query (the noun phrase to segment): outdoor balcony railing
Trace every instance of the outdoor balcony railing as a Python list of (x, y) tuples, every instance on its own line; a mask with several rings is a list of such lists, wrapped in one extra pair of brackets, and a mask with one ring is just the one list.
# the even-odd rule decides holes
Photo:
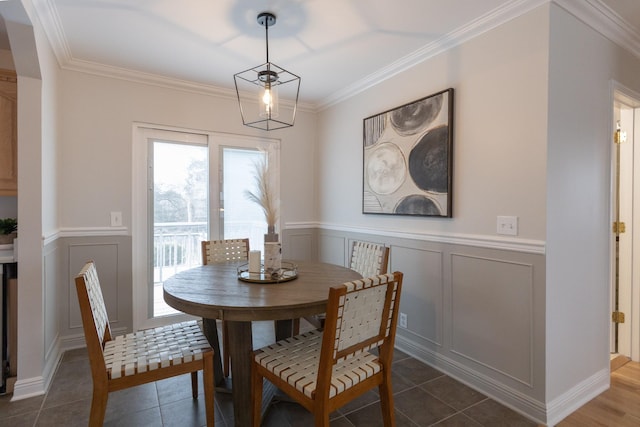
[[(176, 312), (165, 304), (163, 297), (162, 282), (179, 272), (202, 264), (201, 241), (206, 240), (208, 235), (206, 222), (173, 222), (171, 223), (156, 223), (154, 227), (153, 249), (154, 283), (154, 316), (160, 316), (174, 313)], [(263, 235), (266, 230), (266, 225), (261, 222), (250, 222), (245, 221), (225, 224), (225, 234), (231, 238), (249, 237), (251, 247), (261, 248), (263, 244)]]

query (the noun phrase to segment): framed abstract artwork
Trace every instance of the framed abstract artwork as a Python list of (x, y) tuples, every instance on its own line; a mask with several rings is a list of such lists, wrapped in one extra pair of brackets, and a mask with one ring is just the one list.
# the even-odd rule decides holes
[(452, 217), (452, 154), (453, 132), (453, 89), (449, 88), (440, 92), (370, 117), (363, 119), (363, 213), (442, 217)]

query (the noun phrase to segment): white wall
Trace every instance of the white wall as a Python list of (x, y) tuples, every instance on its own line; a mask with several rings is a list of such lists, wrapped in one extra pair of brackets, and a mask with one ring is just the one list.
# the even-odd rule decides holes
[(60, 227), (64, 230), (83, 228), (107, 227), (110, 223), (109, 211), (123, 211), (124, 227), (131, 227), (132, 171), (132, 122), (143, 122), (191, 129), (268, 137), (281, 139), (281, 175), (282, 223), (314, 221), (316, 217), (313, 177), (315, 168), (316, 120), (313, 114), (299, 111), (293, 128), (263, 133), (242, 125), (236, 100), (182, 91), (70, 71), (61, 71), (60, 108), (62, 112), (60, 124)]
[[(545, 194), (547, 49), (548, 43), (546, 7), (542, 7), (433, 58), (321, 113), (319, 124), (319, 154), (320, 168), (319, 185), (321, 221), (328, 224), (410, 232), (480, 235), (495, 236), (497, 215), (519, 216), (519, 238), (545, 240)], [(454, 87), (453, 196), (453, 220), (362, 214), (362, 119), (442, 90)]]
[(611, 161), (613, 105), (611, 95), (612, 78), (635, 91), (640, 90), (640, 60), (615, 45), (554, 4), (551, 10), (548, 153), (547, 166), (547, 294), (546, 298), (547, 348), (547, 401), (556, 406), (572, 388), (583, 385), (604, 375), (608, 378), (610, 313), (609, 308), (611, 220), (610, 215)]

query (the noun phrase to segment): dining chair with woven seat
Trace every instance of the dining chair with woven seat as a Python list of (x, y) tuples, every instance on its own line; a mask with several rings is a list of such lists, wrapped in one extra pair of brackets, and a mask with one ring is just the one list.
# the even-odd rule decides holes
[[(259, 427), (261, 419), (263, 378), (269, 381), (313, 414), (316, 427), (328, 427), (330, 413), (366, 392), (377, 387), (379, 391), (384, 427), (395, 426), (394, 408), (391, 379), (391, 370), (403, 274), (397, 272), (365, 278), (330, 287), (324, 329), (307, 332), (254, 351), (252, 363), (252, 382), (253, 426)], [(376, 353), (369, 351), (378, 348)]]
[[(205, 241), (201, 241), (202, 253), (202, 260), (204, 265), (216, 263), (237, 262), (248, 261), (249, 247), (249, 238), (243, 239), (229, 239)], [(222, 347), (221, 351), (224, 377), (228, 377), (230, 372), (230, 358), (228, 350), (229, 346), (228, 331), (228, 327), (226, 321), (222, 320)]]
[(203, 370), (204, 398), (207, 426), (214, 426), (214, 383), (213, 352), (197, 321), (189, 321), (135, 332), (124, 335), (113, 336), (111, 330), (95, 263), (91, 261), (85, 264), (75, 279), (76, 287), (92, 375), (93, 387), (89, 426), (94, 427), (103, 426), (109, 393), (115, 391), (180, 375), (191, 373), (192, 396), (195, 400), (198, 396), (197, 371)]
[[(368, 277), (381, 274), (386, 274), (387, 272), (390, 248), (383, 245), (360, 241), (354, 241), (352, 248), (350, 263), (350, 268), (359, 273), (363, 277)], [(325, 313), (316, 315), (303, 317), (315, 328), (322, 328), (324, 324)]]

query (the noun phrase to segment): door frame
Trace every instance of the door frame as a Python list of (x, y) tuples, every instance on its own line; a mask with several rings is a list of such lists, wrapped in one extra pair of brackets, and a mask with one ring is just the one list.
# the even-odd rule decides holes
[[(622, 273), (629, 281), (628, 287), (623, 286), (619, 291), (620, 304), (619, 311), (625, 312), (625, 323), (621, 324), (618, 333), (618, 354), (625, 355), (636, 361), (640, 361), (640, 268), (635, 267), (640, 265), (640, 249), (633, 250), (640, 247), (640, 227), (634, 227), (634, 224), (640, 224), (640, 174), (635, 173), (636, 168), (640, 168), (640, 149), (634, 150), (633, 146), (634, 140), (640, 140), (640, 133), (632, 130), (639, 129), (640, 119), (640, 94), (614, 81), (612, 85), (611, 96), (612, 116), (611, 123), (611, 144), (619, 120), (623, 119), (627, 121), (633, 120), (632, 124), (624, 123), (627, 132), (628, 144), (622, 151), (632, 158), (626, 160), (630, 165), (630, 169), (627, 174), (620, 177), (627, 180), (623, 187), (629, 188), (629, 193), (624, 196), (627, 200), (626, 206), (620, 214), (620, 220), (626, 224), (625, 237), (629, 238), (621, 244), (625, 252), (622, 256), (622, 266), (628, 270)], [(616, 176), (618, 169), (616, 158), (617, 149), (611, 149), (611, 225), (617, 220), (616, 211), (618, 201), (616, 191)], [(611, 266), (610, 291), (610, 306), (612, 312), (615, 308), (616, 264), (616, 248), (615, 233), (612, 232), (610, 262)], [(611, 334), (610, 341), (610, 351), (613, 352), (615, 341), (615, 325), (609, 317)], [(616, 114), (617, 109), (633, 110), (632, 118), (626, 112), (624, 117)]]
[[(209, 146), (209, 200), (209, 238), (217, 238), (219, 229), (213, 225), (214, 217), (218, 218), (220, 195), (220, 167), (219, 150), (221, 146), (237, 147), (251, 147), (266, 151), (277, 172), (274, 181), (279, 194), (280, 139), (197, 130), (138, 122), (134, 122), (132, 128), (132, 239), (132, 310), (133, 330), (156, 327), (193, 318), (189, 315), (180, 314), (157, 317), (149, 317), (149, 305), (147, 289), (149, 278), (153, 273), (148, 271), (149, 244), (148, 231), (148, 182), (151, 171), (149, 165), (148, 138), (150, 134), (166, 133), (164, 140), (190, 143), (194, 143), (196, 139)], [(215, 152), (213, 160), (210, 156)]]

